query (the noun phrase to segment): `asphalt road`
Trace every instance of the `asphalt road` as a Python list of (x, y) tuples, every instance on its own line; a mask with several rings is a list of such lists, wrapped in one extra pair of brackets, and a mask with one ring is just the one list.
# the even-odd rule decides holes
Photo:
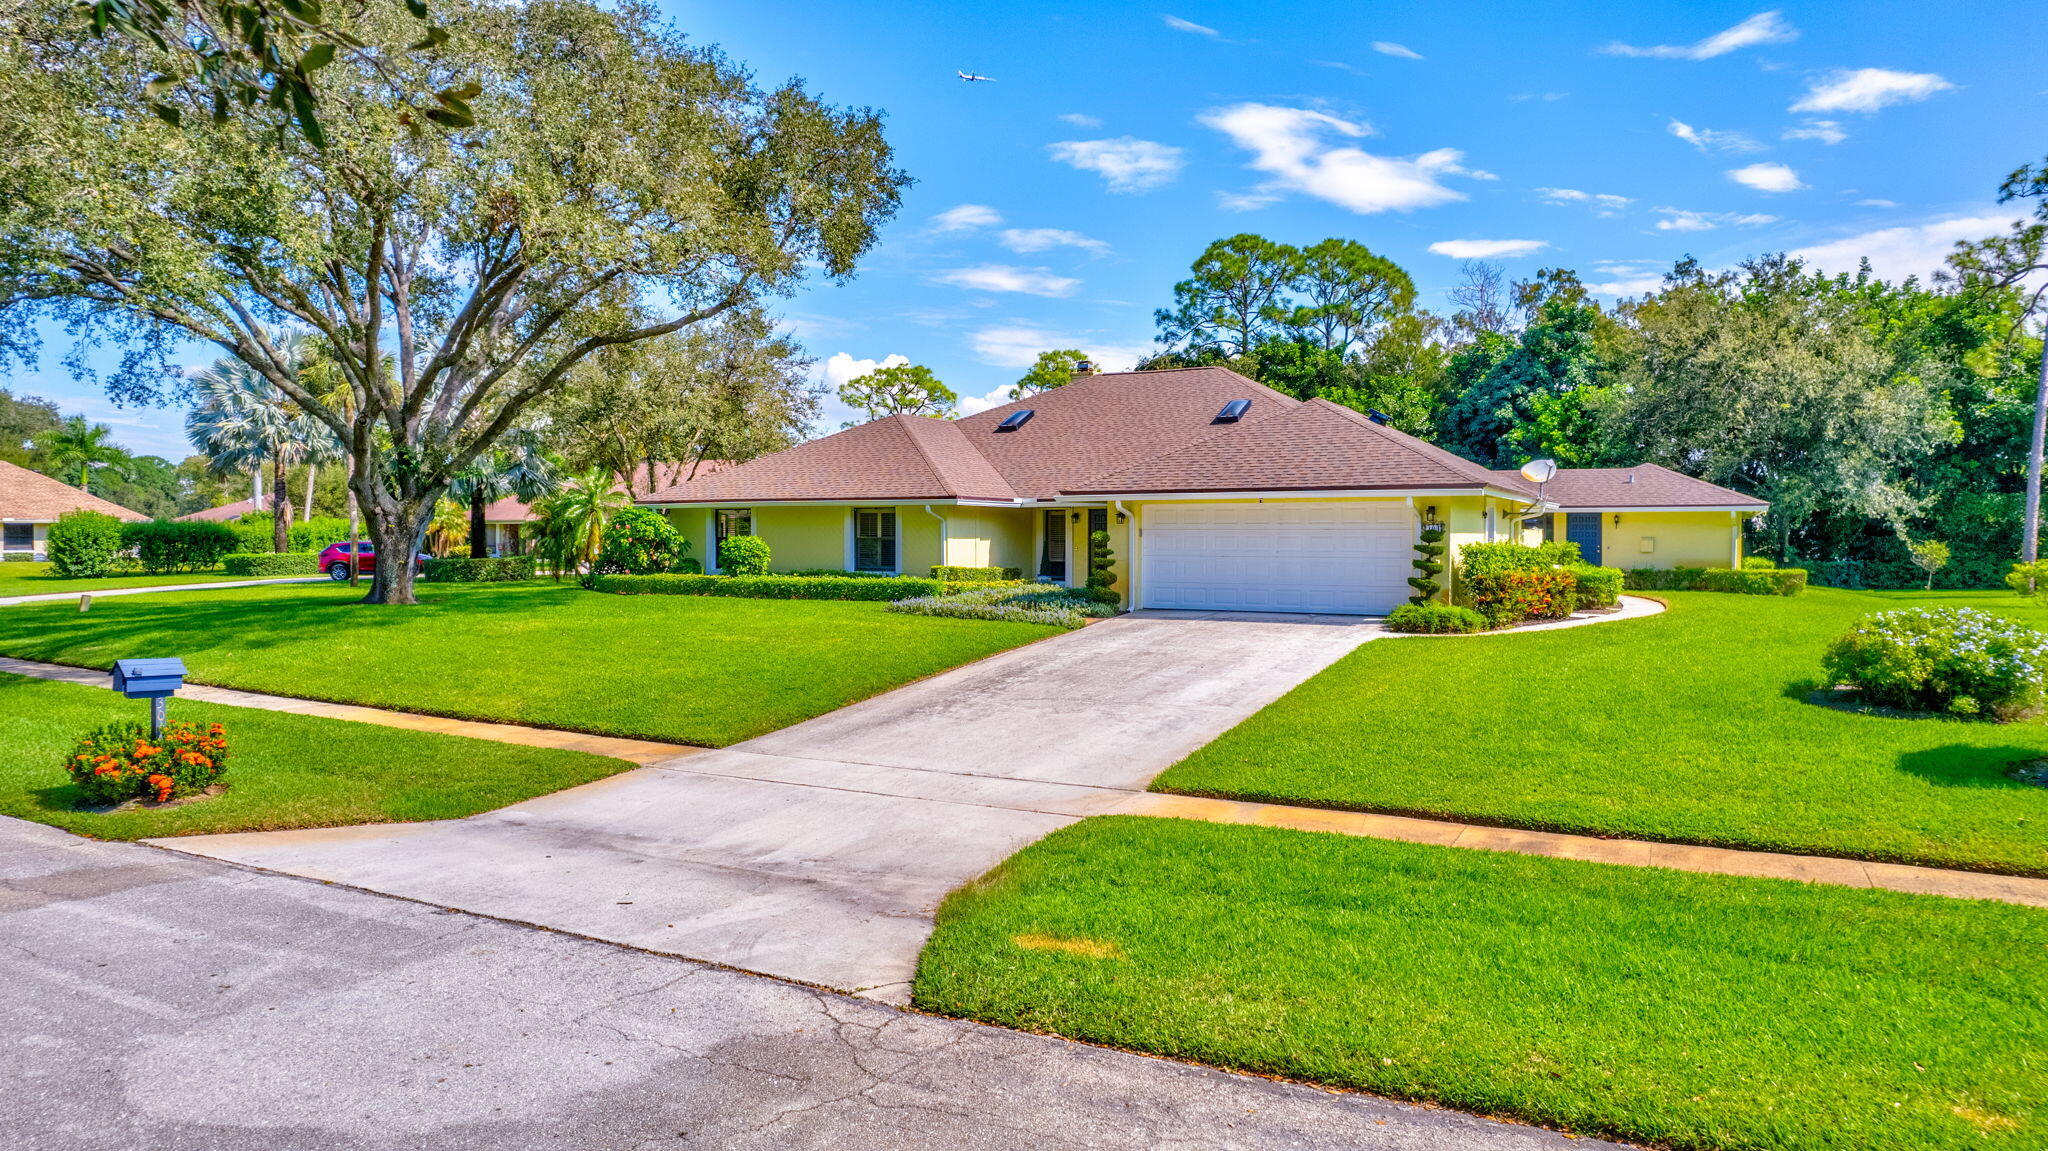
[(291, 877), (260, 873), (141, 846), (90, 842), (38, 825), (0, 818), (0, 1144), (15, 1151), (88, 1148), (211, 1151), (708, 1148), (963, 1151), (980, 1148), (1347, 1148), (1484, 1151), (1603, 1146), (1514, 1125), (1241, 1076), (913, 1013), (812, 988)]

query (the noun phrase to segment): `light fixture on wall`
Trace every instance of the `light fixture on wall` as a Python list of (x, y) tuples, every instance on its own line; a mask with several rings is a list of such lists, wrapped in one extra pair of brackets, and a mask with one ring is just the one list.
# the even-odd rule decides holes
[(1127, 517), (1126, 513), (1120, 511), (1116, 513), (1115, 518), (1116, 523), (1123, 524), (1127, 522)]
[(1424, 519), (1433, 522), (1437, 520), (1437, 509), (1435, 505), (1429, 505), (1425, 508)]
[(1613, 524), (1618, 527), (1621, 523), (1621, 514), (1616, 512), (1613, 516)]
[(1073, 512), (1071, 518), (1073, 523), (1079, 523), (1082, 518), (1082, 512), (1078, 511)]

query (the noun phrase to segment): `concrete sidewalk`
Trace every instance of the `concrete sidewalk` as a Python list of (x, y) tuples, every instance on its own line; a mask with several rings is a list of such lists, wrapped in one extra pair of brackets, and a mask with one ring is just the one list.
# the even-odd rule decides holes
[(13, 1151), (463, 1151), (630, 1151), (653, 1147), (715, 1151), (1046, 1151), (1179, 1147), (1223, 1151), (1341, 1148), (1369, 1151), (1544, 1151), (1615, 1146), (1441, 1110), (1283, 1083), (884, 1007), (784, 982), (131, 845), (88, 841), (51, 828), (0, 817), (0, 1097), (0, 1143)]
[(0, 597), (0, 607), (42, 602), (75, 600), (83, 596), (98, 598), (154, 593), (241, 588), (277, 584), (314, 583), (327, 581), (327, 576), (307, 576), (303, 577), (283, 577), (122, 588), (66, 591), (19, 596)]
[(1356, 618), (1138, 613), (1010, 651), (725, 750), (654, 761), (645, 769), (459, 821), (175, 838), (156, 842), (173, 850), (329, 881), (903, 1002), (937, 904), (947, 893), (1053, 829), (1116, 806), (1160, 771), (1378, 633), (1376, 622)]

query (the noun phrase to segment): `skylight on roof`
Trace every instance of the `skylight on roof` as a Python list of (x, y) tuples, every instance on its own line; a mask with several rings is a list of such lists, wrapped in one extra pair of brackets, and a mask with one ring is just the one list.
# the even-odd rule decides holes
[(1252, 402), (1247, 399), (1237, 399), (1228, 402), (1217, 415), (1212, 422), (1217, 423), (1232, 423), (1237, 422), (1246, 414)]
[(1013, 412), (1004, 418), (994, 430), (998, 432), (1014, 432), (1035, 415), (1035, 409), (1021, 409)]

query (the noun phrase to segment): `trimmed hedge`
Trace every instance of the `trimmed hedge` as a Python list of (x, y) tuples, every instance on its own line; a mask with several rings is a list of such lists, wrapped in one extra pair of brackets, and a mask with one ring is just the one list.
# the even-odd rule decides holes
[(530, 555), (480, 558), (464, 557), (435, 558), (424, 561), (422, 579), (428, 582), (466, 583), (523, 581), (535, 578), (535, 558)]
[(978, 567), (935, 565), (930, 570), (931, 578), (944, 581), (965, 582), (987, 582), (1018, 581), (1022, 579), (1022, 569), (1013, 567)]
[(294, 552), (320, 552), (333, 543), (345, 542), (349, 539), (348, 522), (345, 518), (327, 516), (317, 516), (310, 519), (292, 522), (288, 528), (288, 550)]
[(1415, 634), (1471, 634), (1486, 630), (1488, 625), (1487, 617), (1469, 608), (1435, 603), (1415, 604), (1410, 603), (1396, 608), (1386, 619), (1384, 626), (1390, 631)]
[(1576, 601), (1579, 608), (1615, 606), (1623, 588), (1624, 574), (1620, 569), (1577, 563), (1568, 567), (1576, 582)]
[(1630, 590), (1692, 590), (1740, 594), (1794, 596), (1804, 591), (1808, 582), (1808, 573), (1805, 569), (1776, 568), (1711, 569), (1707, 568), (1674, 568), (1670, 569), (1631, 569), (1626, 573), (1625, 586)]
[(119, 560), (124, 524), (114, 516), (88, 509), (76, 509), (63, 513), (47, 531), (46, 550), (54, 574), (67, 578), (89, 578), (105, 576), (114, 570)]
[(720, 596), (748, 598), (882, 601), (943, 594), (948, 588), (944, 581), (914, 577), (854, 577), (836, 576), (814, 577), (770, 575), (756, 576), (656, 574), (648, 575), (597, 575), (587, 581), (592, 590), (616, 594), (652, 594)]
[(141, 569), (152, 574), (196, 571), (216, 567), (223, 556), (237, 551), (239, 542), (235, 531), (228, 525), (216, 522), (156, 520), (122, 525), (121, 543), (124, 550), (133, 552)]
[(231, 575), (256, 578), (319, 575), (318, 555), (314, 553), (264, 553), (232, 553), (222, 557), (221, 564), (226, 573)]

